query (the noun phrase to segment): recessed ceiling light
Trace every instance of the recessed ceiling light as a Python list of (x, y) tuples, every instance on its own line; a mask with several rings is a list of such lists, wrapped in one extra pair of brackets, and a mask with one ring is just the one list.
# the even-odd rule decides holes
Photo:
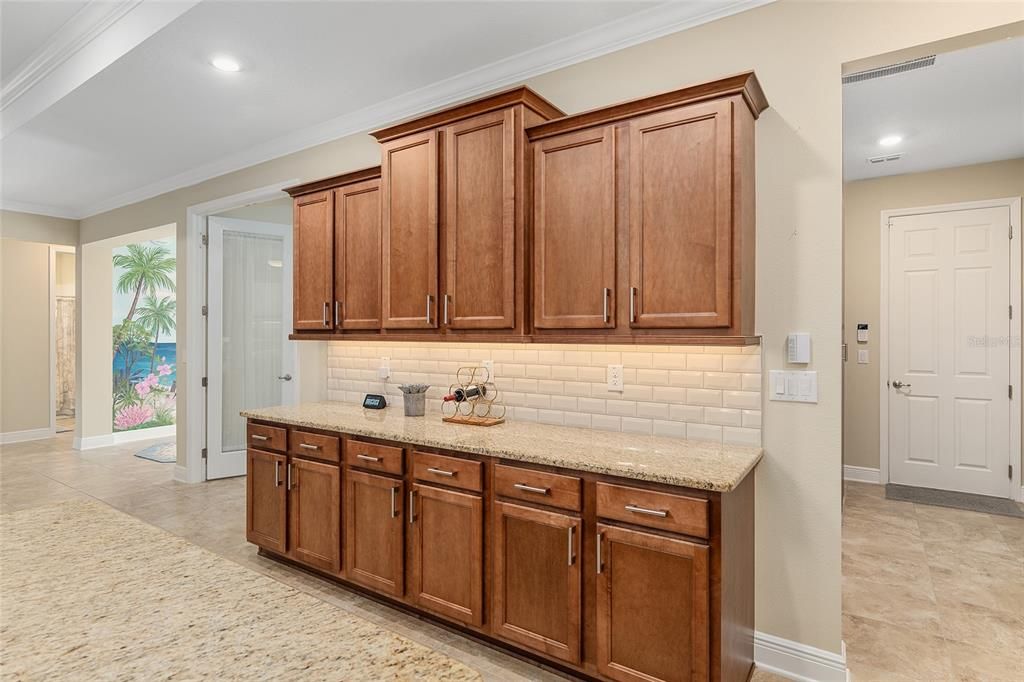
[(216, 69), (227, 72), (235, 72), (240, 71), (241, 67), (238, 61), (228, 56), (217, 56), (212, 59), (211, 63)]
[(898, 144), (903, 140), (902, 136), (898, 135), (890, 135), (880, 138), (878, 142), (881, 146), (891, 147)]

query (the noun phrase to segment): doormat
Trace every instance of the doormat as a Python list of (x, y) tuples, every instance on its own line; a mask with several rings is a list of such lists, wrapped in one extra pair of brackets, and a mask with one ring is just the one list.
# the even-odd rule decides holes
[(1024, 512), (1013, 500), (967, 493), (909, 486), (889, 483), (885, 487), (886, 499), (959, 509), (977, 512), (1020, 518), (1024, 518)]
[(172, 463), (176, 462), (176, 443), (172, 441), (168, 443), (160, 443), (149, 446), (135, 453), (136, 457), (161, 463)]

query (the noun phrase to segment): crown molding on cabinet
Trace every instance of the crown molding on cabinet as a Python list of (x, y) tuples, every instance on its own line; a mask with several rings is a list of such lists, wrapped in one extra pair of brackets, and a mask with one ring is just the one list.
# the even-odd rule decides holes
[(286, 192), (293, 197), (335, 188), (340, 186), (381, 177), (381, 165), (333, 176), (283, 188), (282, 191)]
[(76, 217), (88, 217), (143, 200), (346, 136), (367, 131), (521, 83), (532, 77), (774, 2), (774, 0), (737, 0), (730, 2), (709, 4), (666, 2), (623, 19), (466, 72), (371, 106), (289, 134), (238, 153), (78, 209)]

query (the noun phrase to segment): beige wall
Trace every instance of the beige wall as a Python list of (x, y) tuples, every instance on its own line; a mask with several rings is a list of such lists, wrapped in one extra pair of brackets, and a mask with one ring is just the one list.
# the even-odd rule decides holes
[(49, 274), (50, 248), (47, 244), (0, 238), (0, 434), (46, 428), (50, 427), (50, 373)]
[(74, 251), (59, 251), (55, 253), (55, 265), (54, 282), (55, 288), (54, 295), (60, 297), (75, 297), (75, 282), (76, 278), (75, 273), (76, 255)]
[[(98, 439), (112, 434), (113, 372), (112, 368), (113, 352), (113, 277), (112, 252), (114, 248), (138, 242), (175, 236), (177, 226), (170, 224), (149, 229), (132, 232), (81, 246), (79, 302), (77, 312), (78, 338), (76, 399), (77, 414), (75, 435), (77, 439)], [(178, 320), (183, 315), (179, 309)]]
[[(766, 457), (757, 472), (756, 625), (761, 631), (835, 652), (840, 650), (841, 622), (840, 478), (841, 474), (840, 315), (842, 248), (842, 99), (840, 78), (842, 63), (1024, 19), (1024, 5), (1007, 2), (948, 2), (932, 4), (880, 2), (814, 3), (782, 1), (528, 80), (528, 84), (570, 113), (755, 68), (771, 105), (757, 124), (758, 331), (764, 335), (763, 358), (766, 370), (784, 367), (783, 341), (790, 330), (811, 332), (816, 351), (810, 369), (819, 372), (819, 404), (766, 403), (762, 433)], [(175, 222), (179, 225), (179, 267), (186, 267), (186, 209), (190, 205), (290, 179), (306, 180), (379, 164), (378, 147), (368, 135), (355, 135), (81, 221), (83, 243), (143, 227)], [(179, 335), (186, 337), (188, 293), (183, 278), (179, 282)], [(191, 349), (183, 349), (179, 371), (184, 377)]]
[(292, 225), (292, 201), (290, 197), (283, 195), (281, 199), (257, 203), (216, 214), (221, 217), (252, 220), (281, 224)]
[[(880, 215), (882, 210), (1020, 196), (1024, 195), (1024, 159), (1013, 160), (851, 182), (844, 185), (845, 305), (845, 328), (850, 350), (845, 379), (845, 461), (846, 465), (879, 468), (879, 382), (885, 379), (879, 377), (880, 241)], [(869, 344), (856, 344), (856, 325), (867, 321), (871, 333)], [(857, 349), (869, 349), (870, 364), (857, 364)]]
[(27, 213), (4, 210), (0, 210), (0, 234), (3, 238), (62, 245), (68, 245), (73, 246), (78, 244), (79, 228), (79, 221)]

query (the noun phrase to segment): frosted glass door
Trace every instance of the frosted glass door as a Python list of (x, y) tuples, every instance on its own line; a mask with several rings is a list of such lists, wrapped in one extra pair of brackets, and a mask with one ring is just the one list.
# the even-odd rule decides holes
[(240, 410), (294, 403), (294, 352), (287, 338), (291, 323), (291, 226), (243, 220), (210, 217), (209, 222), (208, 399), (207, 460), (207, 479), (244, 475), (246, 442), (245, 421), (239, 414)]

